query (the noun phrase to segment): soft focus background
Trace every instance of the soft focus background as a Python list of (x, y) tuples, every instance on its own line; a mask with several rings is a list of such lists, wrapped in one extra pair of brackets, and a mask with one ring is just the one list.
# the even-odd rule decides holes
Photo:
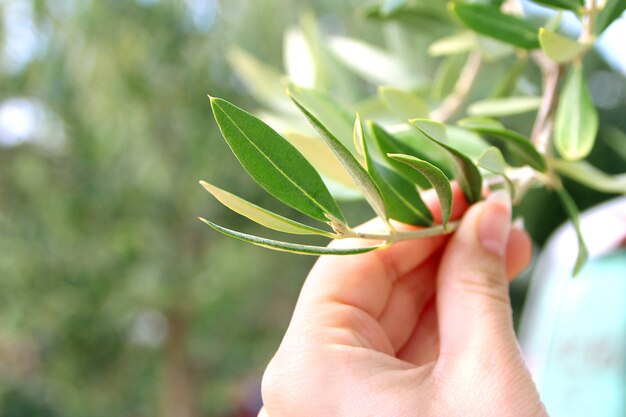
[[(200, 215), (241, 230), (255, 229), (216, 203), (196, 182), (203, 178), (267, 206), (275, 203), (245, 175), (220, 136), (211, 114), (207, 92), (269, 117), (272, 104), (252, 99), (255, 87), (244, 72), (263, 61), (268, 75), (283, 73), (283, 40), (286, 29), (296, 26), (315, 32), (322, 45), (326, 35), (347, 35), (379, 45), (403, 39), (405, 57), (443, 34), (435, 27), (406, 22), (384, 24), (364, 20), (360, 1), (304, 0), (0, 0), (0, 305), (0, 417), (74, 416), (138, 417), (255, 416), (260, 403), (258, 388), (262, 369), (278, 345), (312, 258), (277, 253), (218, 236), (195, 218)], [(615, 138), (615, 125), (625, 129), (626, 88), (618, 64), (612, 69), (596, 56), (590, 58), (592, 90), (601, 112), (602, 137)], [(565, 217), (553, 196), (540, 190), (530, 193), (521, 211), (539, 246)], [(322, 84), (340, 99), (357, 100), (374, 91), (370, 81), (352, 74), (336, 59)], [(623, 163), (617, 154), (625, 150), (613, 139), (600, 141), (590, 160), (609, 172), (619, 172)], [(609, 197), (570, 185), (582, 209)], [(418, 53), (408, 57), (428, 75), (438, 62)], [(478, 88), (489, 89), (491, 78), (509, 64), (504, 63), (481, 74)], [(358, 204), (348, 204), (353, 218), (364, 219), (369, 215)], [(520, 307), (525, 288), (523, 283), (513, 288), (517, 311)], [(268, 98), (282, 86), (256, 84)], [(538, 75), (530, 73), (527, 82), (536, 84)], [(529, 119), (512, 120), (522, 126)]]

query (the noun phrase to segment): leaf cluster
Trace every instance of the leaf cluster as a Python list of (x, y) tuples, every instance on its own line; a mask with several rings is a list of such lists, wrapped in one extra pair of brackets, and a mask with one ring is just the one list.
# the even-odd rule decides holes
[[(427, 49), (431, 59), (441, 61), (433, 80), (426, 80), (397, 54), (349, 37), (324, 38), (305, 20), (302, 28), (289, 31), (287, 46), (297, 43), (298, 49), (286, 49), (289, 77), (300, 82), (288, 84), (288, 96), (309, 125), (303, 126), (284, 98), (272, 97), (259, 89), (269, 70), (244, 51), (236, 50), (233, 61), (235, 70), (260, 93), (257, 98), (274, 109), (265, 118), (270, 124), (222, 99), (210, 98), (214, 114), (226, 142), (249, 175), (272, 196), (318, 223), (314, 226), (288, 219), (202, 181), (202, 185), (228, 208), (270, 229), (297, 235), (318, 235), (333, 239), (358, 238), (352, 247), (320, 247), (263, 238), (231, 230), (202, 219), (207, 225), (226, 235), (272, 249), (309, 254), (353, 254), (379, 249), (398, 241), (454, 231), (455, 224), (450, 222), (452, 207), (452, 181), (456, 181), (470, 204), (480, 200), (489, 189), (505, 187), (518, 203), (530, 187), (543, 186), (555, 190), (577, 229), (580, 247), (575, 273), (583, 267), (587, 254), (578, 223), (578, 209), (559, 179), (563, 175), (602, 191), (626, 193), (622, 177), (609, 177), (583, 160), (593, 148), (599, 128), (598, 115), (591, 99), (582, 59), (597, 38), (626, 8), (624, 0), (609, 0), (599, 7), (594, 1), (587, 7), (582, 0), (543, 0), (534, 2), (579, 17), (583, 31), (576, 41), (558, 32), (558, 20), (539, 26), (526, 16), (511, 12), (499, 1), (451, 1), (445, 9), (419, 1), (388, 0), (366, 11), (368, 17), (404, 25), (416, 17), (442, 20), (450, 32), (431, 41)], [(366, 82), (378, 86), (378, 95), (346, 105), (329, 93), (322, 76), (337, 63)], [(489, 95), (467, 105), (467, 117), (450, 124), (466, 103), (482, 65), (513, 57), (514, 63)], [(377, 233), (361, 233), (353, 229), (336, 200), (347, 195), (364, 199), (387, 228)], [(518, 86), (531, 61), (542, 71), (544, 88), (540, 96), (529, 94)], [(535, 112), (535, 122), (530, 136), (507, 127), (504, 123), (507, 117)], [(441, 224), (436, 224), (421, 195), (430, 188), (436, 193), (441, 209)], [(411, 232), (396, 231), (394, 221), (416, 226)]]

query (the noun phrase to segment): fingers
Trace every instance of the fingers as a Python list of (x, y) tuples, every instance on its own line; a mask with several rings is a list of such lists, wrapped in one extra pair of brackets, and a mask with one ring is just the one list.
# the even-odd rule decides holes
[[(304, 286), (301, 297), (304, 302), (315, 302), (332, 301), (354, 306), (363, 310), (375, 318), (382, 314), (394, 283), (421, 264), (440, 248), (446, 239), (442, 235), (430, 238), (418, 239), (397, 243), (387, 249), (349, 257), (321, 257), (312, 270)], [(456, 185), (454, 191), (454, 215), (460, 217), (467, 206), (464, 197)], [(436, 220), (440, 216), (436, 194), (432, 192), (424, 193), (425, 202), (431, 209)], [(382, 224), (379, 219), (368, 223), (363, 227), (371, 230)], [(333, 242), (335, 246), (354, 245), (354, 240)], [(412, 229), (414, 226), (399, 225), (397, 229)]]
[[(457, 220), (463, 215), (469, 206), (469, 205), (461, 189), (456, 182), (452, 182), (453, 200), (451, 218), (451, 220)], [(441, 209), (436, 196), (436, 193), (432, 189), (423, 194), (424, 201), (431, 211), (435, 223), (440, 224), (442, 220)]]
[[(381, 323), (385, 328), (387, 334), (392, 335), (402, 330), (397, 328), (405, 324), (411, 324), (409, 332), (413, 332), (399, 350), (395, 348), (398, 358), (417, 365), (421, 365), (435, 359), (439, 352), (439, 333), (434, 295), (424, 306), (421, 298), (409, 299), (395, 295), (396, 291), (404, 291), (396, 285), (393, 291), (386, 311), (383, 316), (387, 315), (389, 311), (404, 311), (403, 316), (398, 315), (399, 319), (395, 321), (391, 319), (384, 321), (381, 317)], [(508, 281), (512, 280), (527, 268), (532, 256), (532, 245), (528, 234), (523, 230), (512, 228), (507, 245), (506, 262), (505, 260)], [(434, 278), (422, 281), (423, 287), (430, 287), (433, 293), (436, 283)], [(412, 312), (416, 315), (410, 317), (406, 317), (406, 312)], [(393, 344), (394, 338), (390, 336)]]
[[(459, 228), (446, 247), (439, 270), (437, 303), (440, 335), (440, 350), (442, 354), (457, 355), (474, 348), (494, 349), (495, 345), (516, 347), (516, 342), (512, 328), (511, 309), (508, 293), (507, 267), (505, 261), (511, 227), (511, 217), (510, 197), (505, 192), (496, 192), (485, 202), (474, 205), (466, 214)], [(512, 250), (529, 251), (527, 242), (523, 238), (511, 244)], [(518, 270), (523, 262), (511, 261), (510, 270)]]
[(396, 354), (398, 358), (413, 364), (420, 366), (436, 359), (439, 351), (439, 335), (437, 314), (436, 307), (436, 298), (434, 295), (427, 303), (422, 312), (417, 325), (414, 329), (409, 339)]
[(532, 242), (527, 232), (521, 229), (513, 227), (511, 230), (506, 249), (505, 261), (507, 276), (510, 280), (516, 277), (526, 270), (532, 258)]
[[(361, 312), (375, 320), (383, 314), (395, 283), (422, 264), (446, 242), (447, 237), (436, 236), (430, 238), (418, 239), (396, 243), (388, 249), (348, 257), (328, 256), (321, 257), (311, 271), (304, 285), (286, 338), (297, 337), (302, 341), (301, 329), (305, 328), (309, 330), (323, 326), (343, 326), (359, 339), (372, 339), (371, 331), (360, 334), (371, 327), (362, 316)], [(467, 206), (462, 193), (456, 184), (453, 188), (453, 216), (460, 217)], [(424, 193), (424, 201), (432, 211), (435, 220), (441, 217), (436, 193), (432, 192)], [(362, 226), (370, 231), (381, 232), (383, 225), (379, 219)], [(334, 246), (362, 244), (371, 244), (371, 242), (359, 242), (352, 240), (333, 241)], [(399, 230), (415, 229), (414, 226), (398, 225)], [(308, 334), (306, 340), (312, 340)], [(419, 291), (419, 285), (414, 288)], [(429, 292), (428, 287), (423, 290)]]
[(435, 292), (436, 282), (435, 278), (439, 264), (440, 256), (434, 255), (412, 272), (403, 277), (394, 287), (390, 296), (386, 307), (379, 320), (392, 345), (394, 352), (398, 352), (411, 336), (417, 322), (426, 304)]

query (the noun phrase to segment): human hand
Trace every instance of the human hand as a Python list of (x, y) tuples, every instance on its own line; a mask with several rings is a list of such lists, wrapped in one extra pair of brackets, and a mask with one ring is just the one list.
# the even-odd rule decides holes
[[(259, 417), (299, 417), (370, 416), (374, 417), (433, 416), (546, 416), (545, 410), (521, 356), (513, 329), (507, 279), (520, 273), (531, 259), (531, 244), (527, 233), (511, 227), (510, 201), (506, 195), (496, 193), (485, 202), (478, 203), (467, 210), (456, 233), (450, 237), (441, 236), (398, 243), (385, 250), (347, 257), (321, 257), (311, 271), (303, 287), (288, 330), (277, 352), (265, 372), (263, 380), (264, 407)], [(458, 218), (468, 208), (461, 193), (455, 188), (454, 217)], [(435, 195), (427, 195), (427, 203), (438, 217)], [(364, 229), (376, 228), (376, 223), (364, 225)], [(332, 245), (344, 245), (343, 240)]]

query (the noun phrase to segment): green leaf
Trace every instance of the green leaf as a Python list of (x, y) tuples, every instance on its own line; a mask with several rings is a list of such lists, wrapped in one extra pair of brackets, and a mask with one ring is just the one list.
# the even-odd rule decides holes
[(501, 97), (505, 97), (511, 95), (516, 89), (519, 80), (525, 69), (529, 59), (527, 54), (522, 54), (517, 57), (515, 63), (511, 65), (502, 78), (495, 86), (490, 96), (494, 98)]
[(564, 84), (561, 94), (555, 122), (555, 145), (561, 155), (568, 160), (579, 160), (585, 158), (592, 150), (598, 130), (598, 114), (593, 104), (582, 65), (576, 62), (570, 69)]
[(477, 165), (492, 172), (500, 174), (504, 174), (506, 167), (506, 163), (503, 156), (501, 152), (498, 148), (494, 147), (490, 147), (478, 158)]
[(594, 33), (598, 35), (602, 33), (605, 29), (621, 16), (626, 9), (626, 0), (607, 0), (602, 10), (598, 14), (594, 26)]
[(284, 242), (255, 236), (228, 229), (213, 223), (203, 218), (198, 218), (203, 222), (215, 230), (227, 236), (232, 237), (259, 246), (275, 250), (308, 255), (349, 255), (366, 253), (375, 250), (380, 249), (385, 247), (385, 245), (379, 245), (367, 247), (355, 248), (337, 248), (323, 247), (299, 244)]
[(423, 2), (417, 3), (413, 2), (410, 7), (405, 7), (387, 15), (383, 14), (378, 5), (374, 4), (361, 9), (362, 15), (369, 20), (378, 24), (384, 24), (391, 23), (400, 28), (405, 29), (416, 30), (422, 33), (435, 33), (450, 23), (450, 17), (444, 6), (441, 11), (432, 9), (440, 5), (446, 6), (444, 2)]
[(494, 174), (502, 176), (507, 183), (513, 199), (515, 196), (515, 185), (506, 174), (506, 162), (500, 150), (496, 147), (490, 147), (478, 158), (477, 165), (482, 168)]
[(570, 178), (590, 188), (607, 193), (626, 194), (626, 174), (614, 175), (608, 175), (585, 161), (578, 161), (574, 162), (554, 159), (551, 164), (556, 170), (560, 174)]
[(608, 129), (607, 128), (607, 132), (604, 136), (604, 140), (605, 144), (609, 146), (616, 154), (618, 156), (625, 160), (626, 160), (626, 133), (617, 128), (613, 127)]
[(343, 215), (318, 174), (306, 159), (287, 141), (267, 125), (249, 113), (222, 99), (211, 97), (211, 104), (215, 118), (224, 137), (233, 152), (249, 175), (267, 191), (286, 204), (318, 220), (326, 222), (328, 213), (340, 220), (344, 219)]
[(531, 0), (535, 3), (554, 8), (566, 10), (577, 11), (584, 7), (584, 0)]
[(219, 188), (201, 180), (200, 184), (222, 204), (237, 213), (257, 223), (274, 230), (286, 233), (302, 235), (319, 235), (331, 238), (336, 237), (333, 233), (303, 224), (284, 217), (267, 210)]
[(408, 121), (419, 130), (423, 134), (428, 138), (435, 141), (439, 145), (448, 141), (447, 128), (444, 124), (438, 121), (427, 119), (423, 119), (416, 118)]
[[(361, 143), (366, 159), (366, 167), (374, 181), (380, 189), (386, 209), (389, 217), (404, 223), (422, 226), (432, 225), (432, 215), (421, 198), (415, 186), (398, 174), (377, 161), (364, 136), (360, 136)], [(371, 131), (373, 128), (373, 122), (368, 122)]]
[(480, 116), (475, 116), (473, 117), (469, 117), (462, 119), (457, 122), (459, 126), (470, 129), (478, 130), (481, 129), (488, 129), (505, 130), (504, 125), (500, 122), (494, 119), (488, 117)]
[(409, 155), (397, 154), (389, 154), (388, 157), (405, 164), (416, 170), (426, 177), (437, 193), (440, 203), (442, 218), (442, 224), (446, 229), (451, 215), (452, 209), (453, 195), (451, 186), (449, 181), (445, 174), (438, 168), (428, 162)]
[[(458, 126), (447, 126), (447, 144), (461, 152), (469, 157), (473, 160), (476, 160), (490, 145), (481, 135), (473, 131), (457, 127)], [(428, 160), (432, 163), (435, 163), (431, 160), (426, 158), (420, 158)], [(445, 172), (445, 168), (439, 167), (441, 169)]]
[(436, 40), (428, 47), (428, 55), (435, 57), (461, 54), (473, 51), (478, 48), (478, 41), (475, 33), (470, 31), (465, 31)]
[(575, 276), (581, 271), (588, 258), (588, 250), (584, 241), (581, 229), (579, 211), (573, 199), (560, 183), (555, 189), (565, 211), (572, 222), (577, 236), (579, 248), (573, 274)]
[(516, 47), (510, 44), (488, 36), (480, 35), (477, 39), (481, 54), (483, 58), (486, 62), (495, 62), (515, 54), (516, 52)]
[(353, 155), (330, 131), (293, 96), (290, 96), (292, 100), (318, 132), (326, 144), (331, 150), (343, 166), (346, 171), (351, 177), (355, 184), (360, 188), (371, 207), (380, 218), (386, 221), (388, 217), (385, 211), (384, 203), (376, 185), (370, 176)]
[(404, 121), (411, 118), (424, 117), (428, 114), (428, 109), (427, 105), (420, 97), (416, 95), (395, 87), (386, 86), (384, 87), (379, 87), (379, 95), (387, 107), (395, 116)]
[(371, 126), (373, 134), (380, 152), (380, 154), (384, 156), (384, 160), (396, 171), (412, 183), (417, 185), (421, 188), (427, 188), (431, 185), (424, 176), (404, 164), (386, 157), (389, 153), (393, 154), (397, 153), (406, 154), (414, 154), (411, 148), (398, 140), (377, 124), (372, 124)]
[(414, 119), (409, 122), (420, 131), (428, 138), (442, 147), (450, 153), (455, 163), (455, 177), (470, 204), (480, 200), (481, 196), (482, 180), (480, 173), (475, 164), (464, 154), (452, 147), (444, 143), (447, 139), (446, 127), (443, 123), (425, 119)]
[(283, 134), (289, 142), (301, 153), (322, 176), (336, 182), (345, 187), (352, 189), (356, 188), (355, 183), (345, 170), (339, 161), (325, 143), (317, 138), (296, 132), (288, 131)]
[(515, 115), (535, 111), (540, 107), (542, 99), (541, 97), (533, 97), (523, 96), (521, 97), (511, 97), (481, 100), (473, 103), (468, 107), (468, 113), (472, 116), (484, 116), (501, 117)]
[(579, 56), (591, 47), (591, 45), (578, 42), (544, 28), (541, 28), (539, 32), (539, 38), (541, 47), (545, 54), (551, 59), (556, 62), (561, 63), (569, 62)]
[(437, 70), (431, 91), (431, 98), (438, 101), (442, 101), (453, 92), (464, 66), (467, 58), (463, 55), (453, 55), (443, 59)]
[(484, 135), (494, 137), (504, 141), (511, 152), (526, 164), (539, 171), (544, 172), (547, 170), (545, 159), (536, 149), (530, 140), (524, 136), (516, 132), (507, 129), (497, 122), (486, 119), (471, 118), (459, 121), (460, 126), (468, 128)]
[(353, 125), (352, 115), (349, 111), (330, 95), (322, 91), (314, 89), (300, 87), (293, 84), (289, 84), (288, 89), (288, 94), (296, 99), (305, 107), (336, 137), (349, 149), (354, 150), (352, 141)]
[(498, 8), (491, 6), (478, 4), (474, 4), (457, 1), (449, 4), (451, 12), (459, 18), (464, 25), (478, 33), (524, 49), (531, 49), (538, 48), (539, 44), (537, 34), (538, 28), (533, 24), (527, 21), (517, 17), (503, 13)]
[[(401, 153), (415, 156), (420, 159), (428, 161), (440, 169), (451, 179), (454, 175), (454, 163), (448, 152), (437, 144), (428, 139), (426, 136), (409, 124), (395, 127), (389, 127), (388, 134), (403, 147), (396, 152), (387, 152), (390, 153)], [(389, 165), (389, 161), (405, 169), (408, 167), (390, 159), (384, 154), (383, 160)], [(424, 184), (418, 184), (419, 188), (426, 189), (431, 187), (430, 183), (423, 177)], [(463, 140), (461, 136), (455, 136), (455, 140), (458, 139)], [(404, 148), (407, 152), (399, 151)], [(473, 147), (476, 143), (473, 143), (469, 146)]]

